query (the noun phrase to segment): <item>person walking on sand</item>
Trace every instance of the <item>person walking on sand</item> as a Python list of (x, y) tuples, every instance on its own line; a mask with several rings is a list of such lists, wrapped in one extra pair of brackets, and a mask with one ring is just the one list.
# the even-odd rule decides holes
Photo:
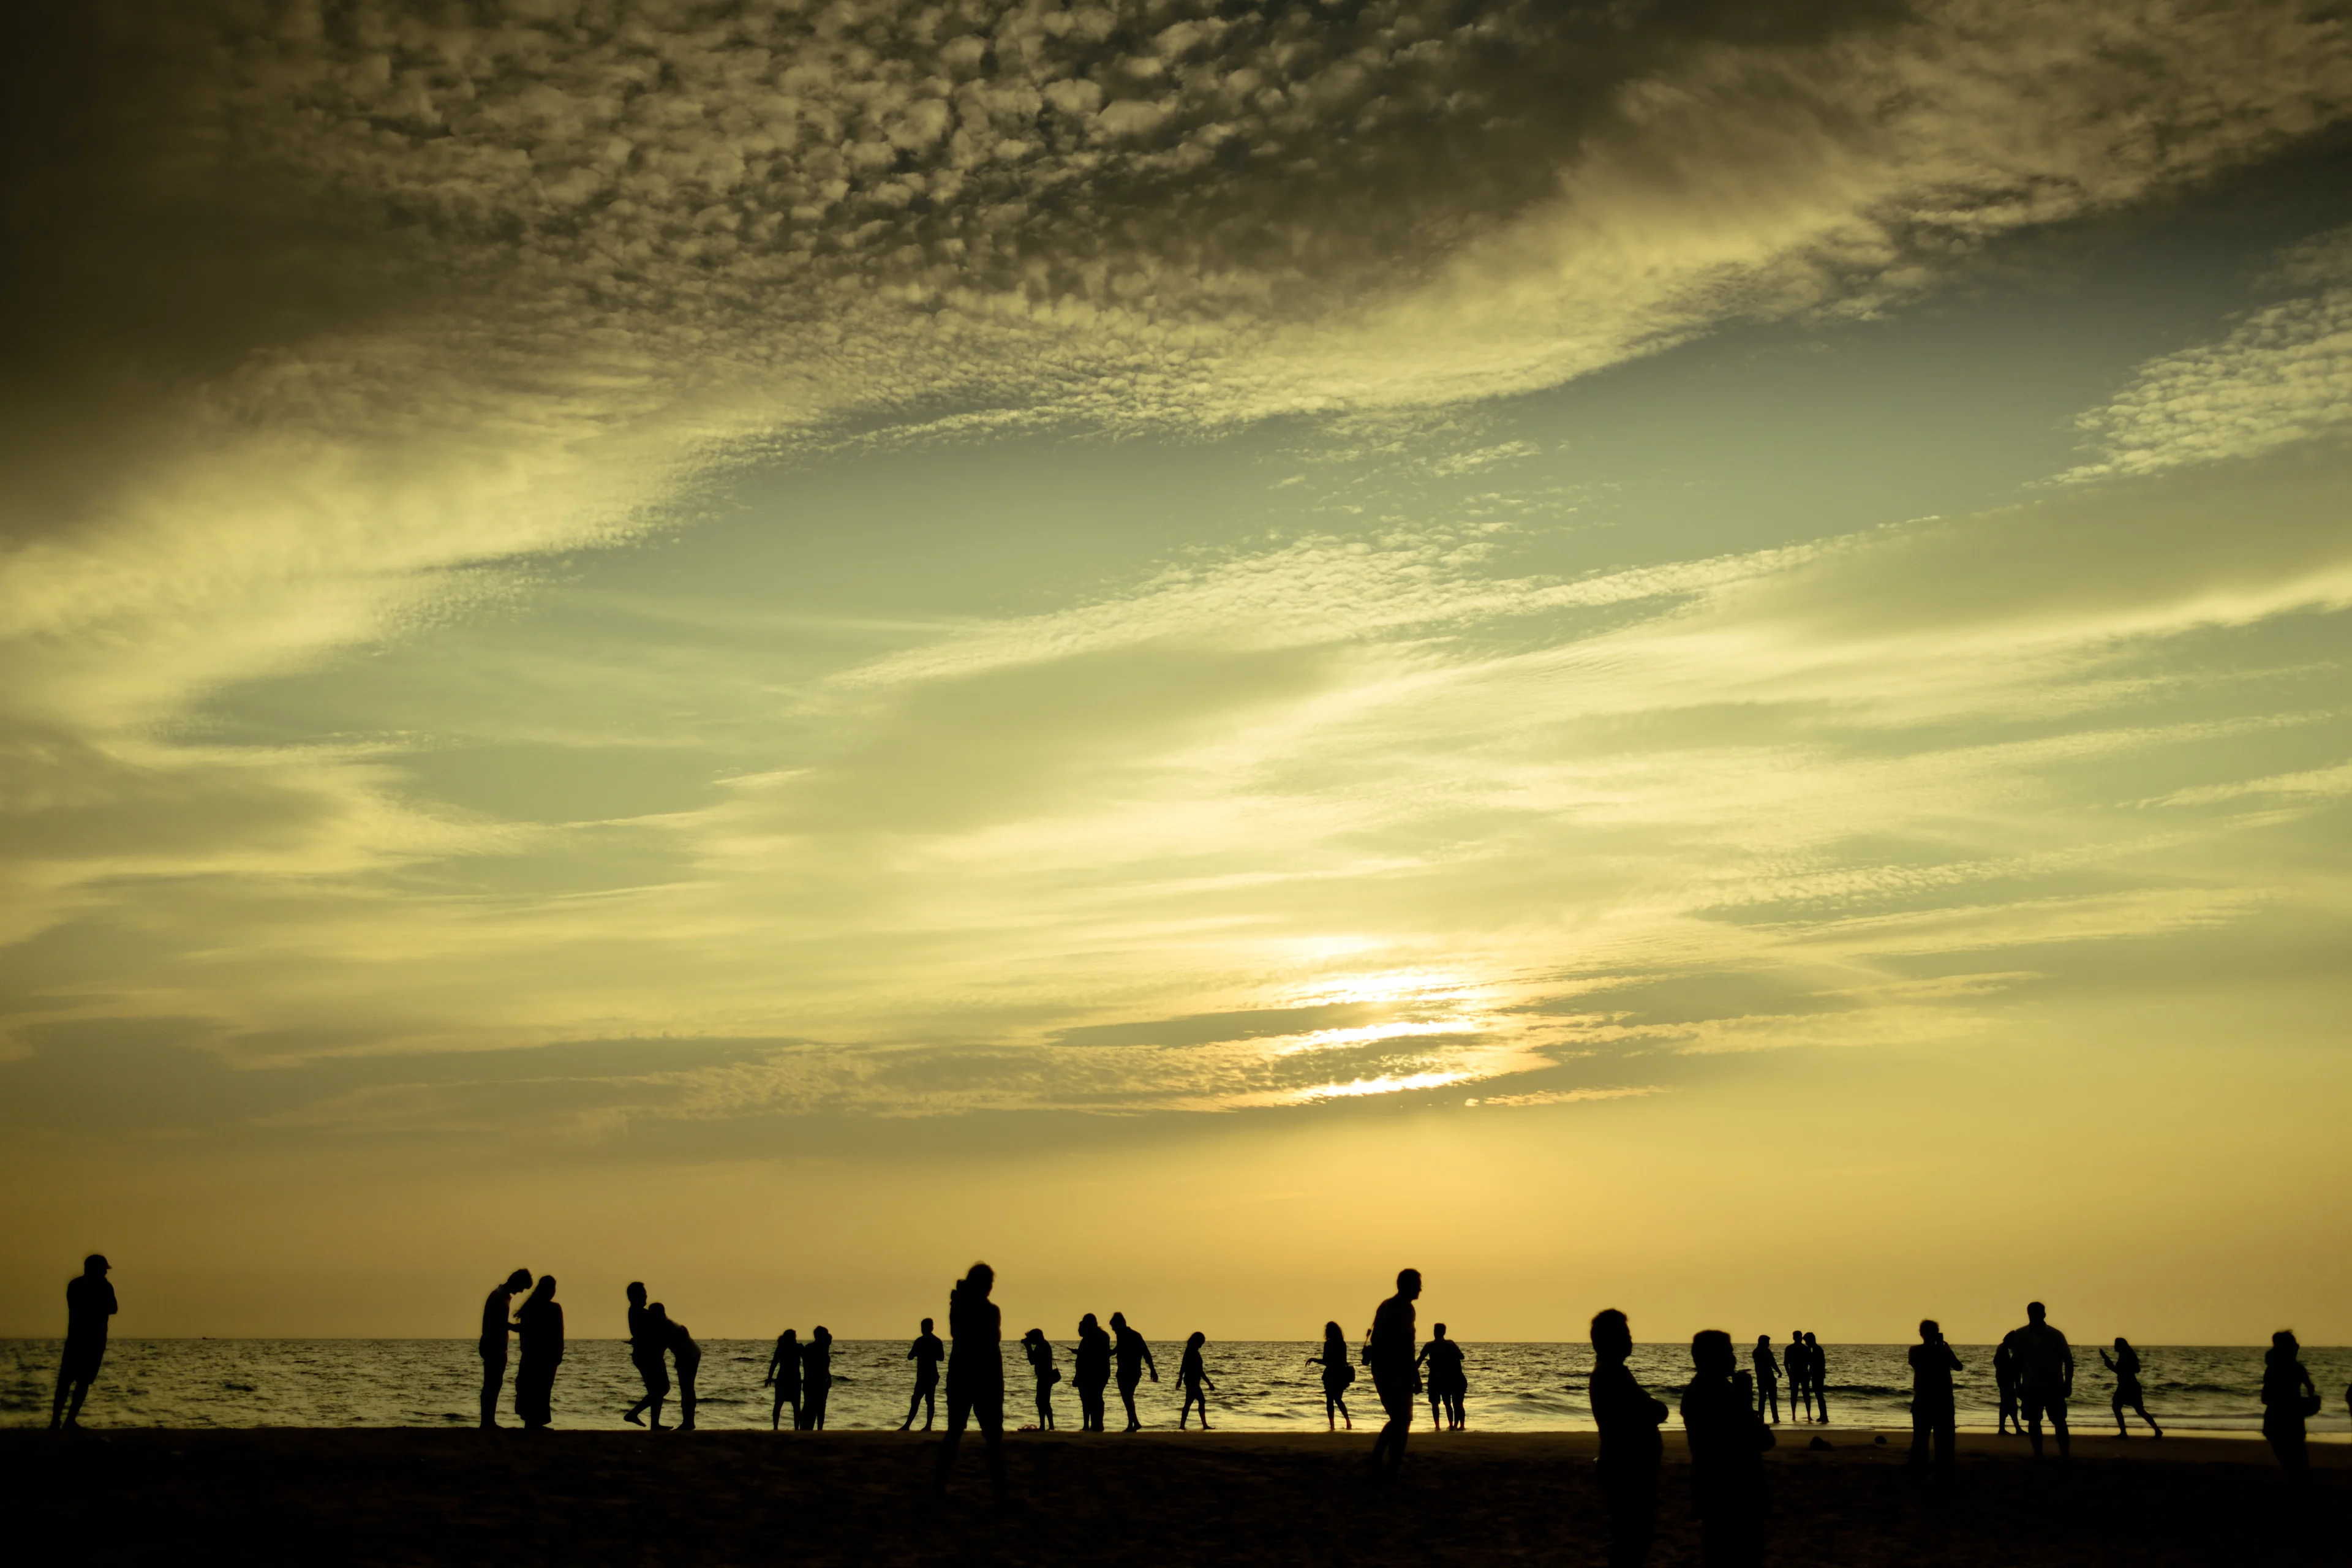
[(489, 1431), (498, 1427), (496, 1414), (508, 1361), (511, 1303), (515, 1294), (532, 1288), (532, 1276), (527, 1268), (517, 1268), (487, 1296), (483, 1310), (478, 1352), (484, 1364), (480, 1396), (479, 1426)]
[(1803, 1352), (1803, 1337), (1801, 1331), (1792, 1331), (1789, 1342), (1790, 1350), (1783, 1360), (1782, 1366), (1788, 1381), (1788, 1397), (1790, 1420), (1811, 1420), (1811, 1390), (1808, 1359)]
[(2028, 1304), (2028, 1323), (2013, 1331), (2022, 1413), (2033, 1455), (2038, 1460), (2043, 1454), (2042, 1425), (2045, 1415), (2053, 1425), (2061, 1458), (2072, 1457), (2066, 1413), (2074, 1374), (2074, 1362), (2065, 1335), (2046, 1321), (2046, 1308), (2038, 1300)]
[[(1751, 1354), (1759, 1418), (1769, 1414), (1770, 1423), (1778, 1424), (1780, 1418), (1778, 1389), (1780, 1372), (1769, 1335), (1760, 1335)], [(1801, 1344), (1792, 1344), (1792, 1364), (1801, 1363), (1803, 1358)], [(1791, 1395), (1793, 1408), (1794, 1391), (1792, 1387)]]
[(1681, 1414), (1688, 1441), (1694, 1503), (1701, 1522), (1703, 1563), (1709, 1568), (1755, 1568), (1763, 1559), (1763, 1518), (1767, 1502), (1760, 1455), (1776, 1445), (1776, 1439), (1757, 1411), (1749, 1376), (1737, 1370), (1733, 1343), (1727, 1331), (1709, 1330), (1694, 1336), (1691, 1352), (1696, 1375), (1681, 1398)]
[(1109, 1335), (1102, 1329), (1095, 1313), (1085, 1313), (1078, 1325), (1073, 1372), (1075, 1387), (1081, 1402), (1082, 1431), (1101, 1432), (1105, 1430), (1105, 1390), (1110, 1377), (1112, 1345)]
[(1003, 1502), (1003, 1370), (1000, 1309), (989, 1299), (993, 1281), (992, 1268), (983, 1262), (975, 1262), (951, 1291), (950, 1301), (950, 1349), (947, 1366), (948, 1423), (938, 1454), (933, 1490), (942, 1496), (968, 1421), (977, 1420), (983, 1439), (992, 1491), (998, 1505)]
[(1826, 1424), (1829, 1420), (1826, 1398), (1826, 1366), (1825, 1356), (1813, 1331), (1807, 1331), (1803, 1334), (1808, 1382), (1816, 1405), (1818, 1421)]
[(65, 1289), (68, 1321), (53, 1400), (51, 1429), (79, 1428), (79, 1415), (100, 1371), (107, 1349), (111, 1318), (118, 1310), (118, 1298), (108, 1277), (111, 1265), (102, 1254), (86, 1256), (82, 1273), (69, 1280)]
[(1183, 1403), (1180, 1411), (1180, 1431), (1185, 1428), (1187, 1415), (1196, 1405), (1201, 1414), (1202, 1431), (1210, 1430), (1204, 1390), (1214, 1390), (1215, 1384), (1206, 1373), (1202, 1354), (1205, 1340), (1204, 1332), (1196, 1330), (1189, 1337), (1180, 1363), (1179, 1383)]
[(1321, 1382), (1326, 1404), (1327, 1430), (1337, 1430), (1341, 1421), (1352, 1431), (1352, 1420), (1345, 1405), (1345, 1394), (1357, 1376), (1345, 1334), (1337, 1321), (1327, 1321), (1321, 1355), (1308, 1358), (1308, 1364), (1321, 1366)]
[(803, 1370), (801, 1415), (802, 1430), (824, 1431), (833, 1375), (831, 1365), (832, 1337), (824, 1325), (816, 1325), (802, 1350)]
[(2111, 1408), (2118, 1426), (2117, 1439), (2126, 1439), (2128, 1435), (2123, 1414), (2127, 1408), (2137, 1412), (2158, 1439), (2164, 1436), (2162, 1429), (2146, 1411), (2140, 1377), (2141, 1363), (2137, 1352), (2123, 1336), (2117, 1336), (2113, 1342), (2115, 1354), (2112, 1360), (2105, 1349), (2098, 1352), (2103, 1363), (2117, 1379), (2111, 1399)]
[(1143, 1337), (1129, 1326), (1122, 1311), (1114, 1311), (1110, 1320), (1117, 1368), (1118, 1384), (1128, 1420), (1127, 1434), (1143, 1429), (1134, 1404), (1134, 1395), (1145, 1368), (1155, 1384), (1160, 1381), (1150, 1350)]
[(541, 1276), (530, 1297), (516, 1313), (515, 1327), (520, 1352), (515, 1394), (516, 1412), (526, 1430), (543, 1430), (551, 1425), (551, 1394), (553, 1383), (565, 1352), (562, 1307), (555, 1300), (556, 1281), (553, 1276)]
[(641, 1282), (632, 1282), (626, 1287), (628, 1339), (632, 1362), (646, 1392), (624, 1415), (623, 1419), (631, 1425), (647, 1425), (641, 1416), (649, 1413), (651, 1431), (665, 1430), (660, 1420), (661, 1408), (670, 1391), (664, 1336), (648, 1306), (646, 1287)]
[(1956, 1458), (1956, 1401), (1951, 1373), (1964, 1368), (1934, 1320), (1923, 1320), (1919, 1326), (1920, 1342), (1907, 1351), (1913, 1381), (1913, 1438), (1908, 1461), (1915, 1476), (1927, 1465), (1931, 1447), (1937, 1484), (1948, 1486)]
[(1416, 1343), (1415, 1302), (1423, 1287), (1419, 1270), (1406, 1268), (1398, 1273), (1395, 1293), (1378, 1307), (1362, 1353), (1387, 1418), (1370, 1458), (1373, 1476), (1395, 1476), (1402, 1463), (1420, 1390), (1416, 1372)]
[(2310, 1494), (2310, 1475), (2305, 1421), (2321, 1410), (2321, 1401), (2315, 1384), (2299, 1358), (2300, 1346), (2293, 1331), (2282, 1330), (2273, 1334), (2272, 1346), (2266, 1352), (2261, 1396), (2264, 1408), (2262, 1430), (2288, 1475), (2291, 1495), (2298, 1507), (2307, 1504)]
[(1051, 1393), (1053, 1386), (1061, 1381), (1061, 1373), (1055, 1364), (1055, 1350), (1041, 1329), (1033, 1327), (1024, 1337), (1023, 1345), (1034, 1379), (1034, 1394), (1038, 1431), (1055, 1430)]
[(916, 1379), (907, 1415), (898, 1430), (908, 1431), (917, 1408), (924, 1412), (926, 1434), (932, 1430), (940, 1365), (945, 1354), (944, 1347), (933, 1331), (934, 1321), (927, 1317), (921, 1320), (920, 1333), (910, 1344), (906, 1359), (916, 1363)]
[(1597, 1469), (1610, 1522), (1609, 1568), (1643, 1568), (1653, 1541), (1663, 1447), (1659, 1428), (1668, 1414), (1667, 1406), (1643, 1391), (1627, 1365), (1633, 1345), (1628, 1321), (1622, 1311), (1608, 1308), (1593, 1317), (1590, 1332), (1596, 1363), (1588, 1381), (1589, 1401), (1601, 1440)]
[(787, 1328), (779, 1336), (763, 1380), (774, 1389), (772, 1408), (772, 1430), (781, 1429), (782, 1412), (790, 1405), (794, 1417), (793, 1428), (798, 1430), (801, 1425), (801, 1402), (802, 1355), (796, 1331)]
[(2019, 1415), (2016, 1334), (2013, 1331), (2004, 1336), (1995, 1352), (1993, 1364), (1998, 1403), (1997, 1436), (2008, 1433), (2013, 1428), (2016, 1435), (2024, 1436), (2023, 1424)]

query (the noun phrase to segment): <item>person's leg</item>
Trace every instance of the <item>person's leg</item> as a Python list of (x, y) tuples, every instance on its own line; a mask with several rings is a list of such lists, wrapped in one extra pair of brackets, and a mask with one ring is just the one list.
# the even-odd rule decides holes
[(929, 1432), (932, 1429), (935, 1418), (938, 1379), (936, 1374), (924, 1384), (923, 1394), (925, 1419), (925, 1432)]
[(1938, 1414), (1935, 1434), (1936, 1463), (1939, 1482), (1948, 1485), (1956, 1467), (1957, 1432), (1956, 1411), (1946, 1410)]
[(2135, 1405), (2137, 1412), (2151, 1429), (2153, 1436), (2159, 1438), (2164, 1435), (2161, 1427), (2146, 1410), (2144, 1401)]
[(971, 1411), (971, 1400), (960, 1387), (950, 1387), (948, 1397), (948, 1421), (936, 1457), (933, 1490), (935, 1494), (944, 1494), (948, 1478)]
[(1654, 1538), (1658, 1472), (1654, 1467), (1643, 1466), (1628, 1468), (1614, 1468), (1601, 1471), (1604, 1498), (1610, 1522), (1609, 1568), (1640, 1568), (1646, 1563)]
[(1001, 1389), (983, 1394), (974, 1404), (974, 1415), (983, 1438), (988, 1472), (994, 1500), (1000, 1504), (1003, 1500), (1003, 1411)]
[(1129, 1433), (1139, 1430), (1142, 1427), (1134, 1404), (1134, 1396), (1139, 1379), (1122, 1373), (1118, 1379), (1118, 1386), (1128, 1423), (1126, 1429)]
[(2054, 1434), (2061, 1459), (2071, 1458), (2070, 1438), (2065, 1401), (2062, 1399), (2051, 1401), (2047, 1411)]
[(2021, 1415), (2033, 1456), (2037, 1460), (2043, 1457), (2042, 1429), (2042, 1405), (2039, 1396), (2030, 1391), (2023, 1394), (2021, 1400)]
[(482, 1354), (483, 1374), (479, 1402), (479, 1425), (482, 1429), (495, 1429), (498, 1400), (504, 1382), (505, 1358), (501, 1355), (494, 1356), (485, 1351)]

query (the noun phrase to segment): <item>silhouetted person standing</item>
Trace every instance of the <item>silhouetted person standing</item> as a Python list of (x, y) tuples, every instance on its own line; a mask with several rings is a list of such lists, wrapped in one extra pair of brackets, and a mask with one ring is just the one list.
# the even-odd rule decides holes
[(485, 1298), (478, 1350), (484, 1366), (480, 1399), (479, 1426), (485, 1430), (497, 1428), (496, 1413), (507, 1367), (512, 1298), (517, 1292), (531, 1289), (532, 1278), (528, 1269), (519, 1268)]
[(2024, 1435), (2023, 1424), (2019, 1415), (2016, 1334), (2013, 1331), (2004, 1336), (1994, 1354), (1993, 1372), (1997, 1389), (1998, 1409), (1997, 1435), (2008, 1432), (2013, 1427), (2018, 1435)]
[(1419, 1388), (1416, 1374), (1416, 1328), (1414, 1302), (1423, 1289), (1419, 1270), (1406, 1268), (1398, 1274), (1396, 1292), (1378, 1306), (1363, 1352), (1363, 1361), (1371, 1373), (1387, 1420), (1375, 1443), (1370, 1460), (1374, 1475), (1381, 1475), (1384, 1459), (1387, 1474), (1393, 1475), (1401, 1465), (1414, 1413)]
[[(1773, 1425), (1780, 1422), (1780, 1404), (1778, 1392), (1780, 1366), (1772, 1350), (1769, 1335), (1760, 1335), (1751, 1354), (1759, 1418), (1768, 1415)], [(1793, 1343), (1792, 1364), (1801, 1364), (1804, 1358), (1801, 1343)], [(1791, 1394), (1793, 1411), (1794, 1390), (1792, 1386)]]
[(2310, 1484), (2305, 1421), (2319, 1411), (2321, 1403), (2315, 1385), (2299, 1358), (2299, 1342), (2290, 1331), (2278, 1331), (2266, 1355), (2261, 1394), (2264, 1409), (2262, 1430), (2288, 1474), (2292, 1494), (2299, 1504), (2308, 1500)]
[(2111, 1408), (2117, 1424), (2119, 1439), (2128, 1438), (2123, 1413), (2128, 1408), (2137, 1412), (2157, 1437), (2163, 1436), (2162, 1429), (2146, 1411), (2140, 1377), (2141, 1364), (2137, 1352), (2124, 1337), (2118, 1336), (2114, 1341), (2115, 1356), (2111, 1360), (2105, 1349), (2099, 1352), (2102, 1363), (2117, 1378), (2111, 1400)]
[(1643, 1390), (1627, 1364), (1633, 1344), (1624, 1313), (1610, 1308), (1595, 1315), (1590, 1331), (1596, 1361), (1588, 1384), (1589, 1399), (1601, 1440), (1597, 1471), (1611, 1524), (1610, 1568), (1639, 1568), (1647, 1559), (1654, 1534), (1662, 1453), (1659, 1427), (1668, 1415), (1667, 1407)]
[(1327, 1321), (1321, 1355), (1308, 1358), (1308, 1364), (1321, 1366), (1321, 1383), (1326, 1402), (1328, 1430), (1336, 1430), (1342, 1420), (1350, 1431), (1353, 1424), (1344, 1402), (1345, 1392), (1354, 1382), (1356, 1373), (1345, 1334), (1337, 1321)]
[(1827, 1423), (1829, 1419), (1826, 1399), (1826, 1358), (1813, 1332), (1807, 1331), (1803, 1334), (1809, 1385), (1817, 1407), (1818, 1421)]
[(1463, 1352), (1458, 1342), (1449, 1340), (1445, 1323), (1434, 1324), (1432, 1340), (1422, 1349), (1415, 1366), (1426, 1365), (1426, 1394), (1432, 1408), (1433, 1427), (1440, 1430), (1461, 1430), (1465, 1424), (1463, 1415), (1463, 1398), (1467, 1390)]
[(1038, 1430), (1045, 1431), (1055, 1430), (1051, 1390), (1062, 1378), (1055, 1364), (1054, 1349), (1042, 1329), (1034, 1327), (1024, 1336), (1023, 1346), (1033, 1373)]
[(542, 1276), (516, 1316), (515, 1325), (521, 1355), (516, 1381), (516, 1413), (527, 1430), (541, 1430), (551, 1425), (551, 1391), (556, 1373), (565, 1353), (565, 1341), (562, 1309), (555, 1300), (556, 1281), (553, 1276)]
[(915, 1414), (919, 1407), (925, 1415), (925, 1432), (929, 1432), (933, 1426), (940, 1364), (945, 1354), (944, 1345), (933, 1331), (934, 1321), (928, 1317), (921, 1320), (920, 1333), (911, 1343), (906, 1358), (916, 1363), (916, 1380), (908, 1412), (898, 1430), (908, 1431)]
[(1694, 1338), (1691, 1349), (1696, 1375), (1682, 1395), (1681, 1411), (1690, 1451), (1693, 1493), (1702, 1529), (1702, 1562), (1709, 1568), (1752, 1568), (1762, 1562), (1765, 1496), (1760, 1455), (1777, 1441), (1756, 1410), (1749, 1376), (1737, 1371), (1735, 1350), (1727, 1332), (1705, 1330)]
[(800, 1423), (803, 1430), (824, 1431), (832, 1381), (831, 1360), (832, 1337), (825, 1326), (819, 1324), (813, 1329), (810, 1338), (803, 1346), (803, 1382)]
[(660, 1418), (662, 1405), (670, 1391), (664, 1334), (646, 1302), (646, 1287), (641, 1282), (632, 1282), (626, 1287), (628, 1335), (632, 1363), (639, 1375), (646, 1393), (625, 1414), (623, 1419), (630, 1424), (646, 1425), (640, 1416), (649, 1411), (651, 1431), (664, 1430)]
[(2053, 1426), (2062, 1458), (2072, 1457), (2066, 1411), (2074, 1374), (2074, 1358), (2065, 1335), (2046, 1321), (2046, 1308), (2037, 1300), (2028, 1305), (2028, 1323), (2013, 1331), (2022, 1415), (2035, 1458), (2042, 1457), (2042, 1422), (2046, 1415)]
[(1801, 1331), (1791, 1331), (1789, 1342), (1790, 1351), (1782, 1363), (1789, 1384), (1788, 1394), (1790, 1419), (1811, 1419), (1810, 1368)]
[(68, 1308), (68, 1328), (53, 1402), (51, 1428), (78, 1427), (78, 1415), (99, 1373), (107, 1347), (111, 1318), (118, 1311), (118, 1300), (108, 1276), (111, 1266), (103, 1255), (94, 1254), (86, 1257), (83, 1272), (68, 1282), (65, 1291)]
[(793, 1415), (793, 1429), (801, 1428), (801, 1391), (802, 1356), (796, 1331), (788, 1328), (781, 1333), (772, 1352), (764, 1381), (775, 1388), (772, 1407), (772, 1430), (780, 1428), (782, 1412), (789, 1405)]
[(1179, 1383), (1183, 1403), (1180, 1411), (1180, 1431), (1185, 1428), (1187, 1415), (1197, 1404), (1201, 1415), (1202, 1431), (1209, 1430), (1204, 1390), (1214, 1390), (1215, 1384), (1206, 1373), (1202, 1353), (1206, 1337), (1202, 1331), (1195, 1331), (1189, 1337), (1180, 1364)]
[(983, 1439), (992, 1489), (997, 1502), (1003, 1502), (1003, 1374), (1001, 1311), (990, 1298), (993, 1281), (992, 1268), (977, 1261), (951, 1291), (950, 1305), (950, 1347), (946, 1375), (949, 1417), (937, 1460), (934, 1491), (942, 1494), (967, 1423), (976, 1419)]
[(690, 1432), (696, 1427), (697, 1380), (702, 1352), (684, 1324), (669, 1318), (663, 1303), (655, 1303), (648, 1309), (658, 1326), (663, 1342), (675, 1363), (680, 1417), (677, 1429)]
[(1113, 1356), (1111, 1339), (1091, 1311), (1083, 1316), (1078, 1326), (1078, 1340), (1074, 1357), (1074, 1384), (1082, 1404), (1082, 1431), (1105, 1431), (1105, 1390), (1109, 1381)]
[(1913, 1378), (1913, 1439), (1908, 1462), (1916, 1470), (1927, 1465), (1931, 1445), (1937, 1482), (1948, 1485), (1956, 1459), (1956, 1400), (1951, 1373), (1963, 1368), (1935, 1320), (1923, 1320), (1919, 1325), (1920, 1342), (1906, 1352)]
[(1146, 1368), (1155, 1384), (1160, 1381), (1147, 1341), (1129, 1324), (1122, 1312), (1115, 1310), (1110, 1320), (1118, 1387), (1129, 1423), (1124, 1431), (1131, 1433), (1143, 1428), (1134, 1404), (1134, 1394)]

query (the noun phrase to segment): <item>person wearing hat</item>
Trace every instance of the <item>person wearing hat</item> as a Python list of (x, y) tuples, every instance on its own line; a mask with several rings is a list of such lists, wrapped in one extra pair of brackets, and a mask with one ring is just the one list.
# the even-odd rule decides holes
[(51, 1428), (78, 1426), (78, 1416), (100, 1369), (107, 1346), (110, 1317), (118, 1311), (117, 1297), (107, 1277), (111, 1266), (103, 1255), (92, 1254), (86, 1258), (83, 1274), (68, 1281), (65, 1289), (69, 1321), (53, 1405)]

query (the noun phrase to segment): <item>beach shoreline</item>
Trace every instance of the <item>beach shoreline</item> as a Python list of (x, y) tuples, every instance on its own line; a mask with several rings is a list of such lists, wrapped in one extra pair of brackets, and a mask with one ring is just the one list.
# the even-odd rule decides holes
[[(929, 1494), (937, 1438), (891, 1433), (795, 1434), (246, 1429), (0, 1432), (0, 1499), (15, 1541), (97, 1563), (209, 1561), (329, 1553), (341, 1563), (436, 1563), (517, 1554), (573, 1564), (677, 1560), (1051, 1563), (1108, 1557), (1172, 1563), (1602, 1563), (1607, 1545), (1590, 1433), (1416, 1434), (1398, 1485), (1377, 1488), (1365, 1477), (1371, 1431), (1350, 1433), (1015, 1434), (1006, 1440), (1008, 1506), (991, 1506), (978, 1435), (968, 1438), (945, 1500)], [(1917, 1484), (1906, 1469), (1908, 1434), (1830, 1428), (1825, 1449), (1789, 1429), (1768, 1457), (1775, 1562), (2037, 1565), (2342, 1562), (2352, 1541), (2352, 1454), (2338, 1445), (2314, 1451), (2312, 1509), (2300, 1518), (2267, 1446), (2230, 1436), (2076, 1437), (2073, 1461), (2031, 1460), (2021, 1440), (1965, 1434), (1950, 1493)], [(1668, 1431), (1654, 1564), (1681, 1563), (1696, 1551), (1683, 1441)]]

